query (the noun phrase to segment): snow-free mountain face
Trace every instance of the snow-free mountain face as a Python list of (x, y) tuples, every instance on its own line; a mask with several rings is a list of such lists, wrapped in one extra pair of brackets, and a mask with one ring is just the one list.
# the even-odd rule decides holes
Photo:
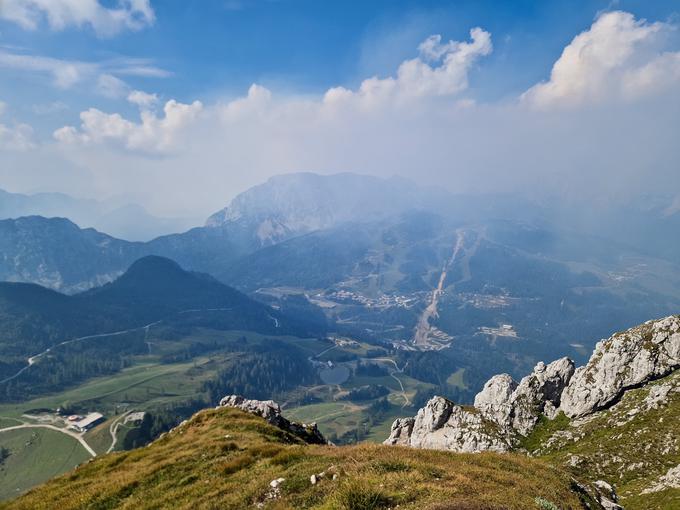
[(325, 176), (311, 173), (298, 173), (272, 177), (265, 183), (254, 187), (235, 197), (228, 206), (210, 217), (206, 223), (207, 227), (247, 226), (252, 231), (253, 239), (262, 246), (268, 246), (297, 235), (333, 227), (346, 222), (367, 222), (396, 215), (409, 209), (438, 207), (443, 201), (443, 195), (420, 187), (409, 181), (399, 178), (385, 179), (369, 176), (346, 173)]
[(123, 199), (113, 199), (102, 201), (75, 198), (64, 193), (44, 193), (28, 194), (11, 193), (0, 189), (0, 219), (6, 219), (37, 215), (47, 217), (67, 218), (83, 228), (93, 228), (119, 238), (134, 241), (146, 241), (158, 236), (188, 229), (198, 223), (190, 219), (168, 218), (160, 218), (150, 214), (142, 205), (130, 203)]

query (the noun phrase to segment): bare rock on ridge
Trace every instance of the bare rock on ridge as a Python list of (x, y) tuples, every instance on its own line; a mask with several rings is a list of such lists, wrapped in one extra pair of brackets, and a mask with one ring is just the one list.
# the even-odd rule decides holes
[(577, 369), (570, 383), (562, 394), (561, 409), (568, 417), (577, 417), (585, 415), (612, 404), (626, 389), (635, 387), (648, 381), (665, 375), (680, 367), (680, 316), (672, 316), (662, 319), (648, 322), (599, 342), (587, 364)]

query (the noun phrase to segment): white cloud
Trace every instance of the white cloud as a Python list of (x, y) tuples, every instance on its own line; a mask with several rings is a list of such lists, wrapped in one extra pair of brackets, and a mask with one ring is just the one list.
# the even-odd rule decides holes
[(93, 91), (107, 97), (126, 97), (131, 88), (119, 76), (134, 76), (141, 77), (162, 78), (172, 75), (167, 71), (156, 67), (149, 60), (121, 58), (96, 62), (60, 59), (50, 57), (11, 52), (7, 50), (0, 49), (0, 68), (12, 69), (40, 75), (46, 75), (50, 77), (55, 87), (62, 89), (70, 89), (79, 84), (88, 84)]
[(139, 124), (125, 119), (118, 113), (108, 114), (94, 108), (80, 113), (81, 125), (79, 129), (71, 126), (62, 127), (54, 132), (54, 137), (57, 141), (69, 144), (82, 144), (87, 145), (101, 143), (114, 143), (134, 151), (154, 153), (172, 152), (178, 148), (177, 141), (183, 130), (191, 124), (203, 109), (203, 105), (198, 101), (188, 104), (184, 104), (171, 100), (166, 103), (163, 110), (164, 115), (160, 117), (147, 110), (141, 111)]
[(357, 91), (351, 91), (343, 87), (338, 87), (328, 90), (324, 98), (324, 102), (331, 103), (359, 99), (366, 105), (370, 106), (388, 101), (407, 101), (415, 98), (452, 96), (468, 88), (468, 73), (473, 64), (481, 57), (490, 54), (493, 48), (490, 34), (480, 28), (475, 28), (470, 31), (471, 42), (450, 41), (442, 45), (440, 35), (432, 35), (419, 46), (420, 56), (416, 58), (402, 62), (397, 71), (396, 77), (380, 78), (374, 77), (364, 80)]
[[(0, 122), (0, 149), (15, 151), (24, 151), (34, 147), (33, 136), (33, 130), (29, 125), (21, 123), (17, 123), (12, 127)], [(0, 101), (0, 118), (3, 116), (7, 108), (6, 103)]]
[(80, 28), (89, 24), (99, 36), (112, 36), (124, 29), (139, 30), (152, 24), (155, 20), (155, 15), (149, 0), (118, 0), (114, 7), (105, 7), (97, 0), (3, 0), (0, 17), (16, 23), (28, 30), (36, 30), (44, 20), (52, 30), (62, 30), (71, 26)]
[(98, 92), (105, 97), (114, 98), (119, 98), (124, 97), (128, 94), (129, 86), (122, 80), (108, 73), (99, 74), (96, 87)]
[[(492, 48), (489, 35), (480, 30), (467, 42), (445, 42), (434, 36), (420, 45), (419, 57), (401, 63), (391, 77), (365, 79), (356, 89), (334, 88), (319, 96), (292, 96), (253, 84), (243, 96), (208, 106), (168, 101), (162, 113), (145, 106), (147, 95), (128, 90), (128, 100), (140, 106), (140, 117), (135, 119), (93, 108), (81, 113), (79, 126), (61, 128), (54, 133), (55, 142), (25, 153), (24, 168), (42, 181), (54, 179), (59, 166), (64, 184), (105, 194), (122, 193), (132, 188), (146, 194), (151, 207), (168, 214), (181, 209), (208, 213), (221, 207), (235, 193), (278, 173), (304, 170), (326, 172), (351, 171), (387, 176), (396, 174), (459, 192), (513, 191), (604, 200), (617, 196), (679, 189), (677, 134), (680, 130), (680, 89), (668, 87), (677, 57), (669, 41), (660, 36), (667, 24), (657, 32), (646, 30), (632, 43), (621, 42), (605, 50), (593, 41), (585, 45), (576, 61), (592, 66), (581, 78), (586, 83), (579, 87), (557, 87), (564, 95), (552, 95), (546, 104), (589, 105), (556, 111), (550, 108), (528, 108), (519, 100), (490, 103), (476, 101), (468, 83), (469, 70)], [(608, 62), (624, 62), (625, 87), (598, 69)], [(0, 153), (0, 179), (10, 174), (7, 157)], [(631, 29), (655, 27), (655, 23), (632, 21)], [(34, 161), (50, 162), (50, 175), (31, 169), (45, 167)], [(644, 104), (632, 100), (645, 93)], [(593, 58), (604, 50), (610, 57)], [(79, 177), (67, 177), (75, 167)], [(561, 71), (556, 73), (556, 83), (563, 79)], [(527, 94), (523, 101), (536, 101)]]
[(650, 23), (643, 19), (637, 21), (631, 13), (616, 11), (601, 14), (589, 29), (576, 36), (564, 50), (552, 69), (550, 79), (534, 86), (521, 97), (523, 101), (535, 107), (546, 108), (557, 106), (574, 106), (590, 103), (633, 99), (650, 95), (680, 84), (680, 52), (668, 49), (669, 35), (676, 27), (664, 22)]
[(94, 73), (97, 67), (96, 65), (78, 61), (62, 60), (48, 57), (11, 53), (7, 51), (0, 50), (0, 67), (20, 70), (50, 75), (56, 87), (64, 89), (69, 88), (83, 79), (86, 75), (90, 75)]
[(131, 103), (136, 105), (141, 108), (145, 109), (149, 109), (155, 106), (158, 101), (158, 97), (157, 94), (153, 94), (147, 93), (143, 91), (137, 90), (132, 90), (127, 96), (127, 100)]

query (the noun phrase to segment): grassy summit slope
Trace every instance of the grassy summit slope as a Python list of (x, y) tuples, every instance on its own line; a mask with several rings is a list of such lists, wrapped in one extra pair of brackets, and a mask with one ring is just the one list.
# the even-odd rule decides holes
[[(457, 454), (367, 444), (349, 447), (312, 446), (256, 417), (234, 408), (201, 411), (188, 422), (145, 448), (101, 457), (6, 504), (6, 509), (155, 508), (250, 508), (262, 503), (265, 508), (373, 509), (398, 507), (402, 509), (535, 509), (548, 508), (575, 509), (586, 508), (569, 474), (542, 461), (512, 454)], [(310, 482), (311, 474), (327, 473), (315, 485)], [(285, 478), (279, 488), (271, 488), (270, 481)]]
[(618, 403), (607, 409), (570, 422), (564, 415), (553, 421), (544, 420), (527, 439), (524, 446), (533, 454), (541, 457), (556, 465), (562, 465), (579, 476), (589, 480), (604, 480), (616, 487), (622, 505), (628, 510), (644, 510), (680, 508), (680, 488), (661, 483), (665, 474), (680, 463), (680, 370), (638, 388), (626, 392)]

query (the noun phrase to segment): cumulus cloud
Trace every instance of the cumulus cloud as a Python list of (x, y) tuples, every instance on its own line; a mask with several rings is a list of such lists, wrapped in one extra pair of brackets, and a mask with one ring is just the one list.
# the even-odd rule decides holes
[(155, 15), (149, 0), (118, 0), (113, 7), (106, 7), (97, 0), (3, 0), (0, 12), (0, 17), (18, 24), (26, 30), (37, 30), (44, 20), (52, 30), (62, 30), (71, 26), (79, 28), (89, 25), (98, 35), (107, 37), (117, 34), (123, 29), (138, 30), (150, 25), (155, 21)]
[(138, 90), (131, 90), (127, 96), (128, 102), (134, 104), (143, 109), (149, 109), (155, 106), (158, 101), (158, 97), (157, 94), (153, 94)]
[(114, 143), (131, 150), (152, 153), (157, 153), (176, 150), (178, 138), (183, 130), (193, 122), (204, 107), (198, 100), (190, 104), (184, 104), (171, 100), (165, 104), (162, 116), (158, 116), (147, 110), (141, 111), (139, 124), (125, 119), (118, 113), (108, 114), (94, 108), (80, 113), (81, 125), (79, 129), (72, 126), (66, 126), (54, 131), (54, 138), (61, 142), (69, 144), (77, 144)]
[(363, 81), (357, 91), (352, 91), (342, 87), (333, 88), (327, 91), (323, 100), (328, 103), (358, 100), (370, 106), (388, 101), (402, 101), (420, 97), (449, 96), (456, 94), (468, 87), (468, 74), (471, 67), (480, 57), (490, 54), (492, 50), (491, 34), (480, 28), (473, 28), (470, 32), (471, 42), (450, 41), (442, 45), (440, 35), (432, 35), (419, 46), (420, 53), (419, 57), (402, 62), (397, 71), (396, 77), (381, 78), (373, 77)]
[(587, 103), (634, 99), (657, 93), (680, 85), (680, 51), (672, 51), (669, 47), (669, 34), (677, 28), (672, 24), (661, 22), (651, 23), (643, 19), (638, 20), (630, 13), (619, 11), (602, 13), (589, 29), (576, 36), (564, 50), (553, 66), (549, 80), (535, 85), (522, 96), (522, 101), (539, 108), (582, 105)]
[[(680, 155), (676, 138), (680, 128), (680, 88), (667, 86), (673, 75), (677, 48), (660, 34), (669, 32), (671, 25), (650, 23), (617, 14), (616, 30), (637, 34), (619, 38), (616, 47), (604, 49), (588, 29), (589, 44), (571, 42), (559, 59), (576, 50), (578, 63), (588, 62), (588, 72), (572, 74), (585, 84), (568, 87), (562, 84), (550, 95), (540, 87), (563, 79), (562, 70), (520, 98), (490, 103), (476, 101), (467, 79), (477, 62), (492, 51), (490, 34), (478, 28), (472, 31), (470, 41), (446, 41), (434, 35), (419, 46), (417, 56), (399, 64), (392, 76), (366, 79), (355, 88), (334, 88), (319, 96), (280, 94), (255, 83), (241, 96), (206, 106), (168, 101), (162, 112), (154, 113), (155, 96), (129, 90), (125, 99), (141, 107), (139, 119), (93, 108), (81, 113), (79, 126), (66, 126), (56, 131), (47, 162), (63, 158), (62, 166), (81, 170), (101, 193), (120, 193), (132, 188), (148, 194), (149, 206), (166, 215), (185, 209), (199, 215), (222, 207), (234, 194), (275, 174), (293, 171), (349, 171), (387, 176), (398, 174), (458, 192), (504, 192), (553, 193), (604, 201), (620, 195), (680, 189), (677, 165)], [(627, 79), (625, 86), (616, 80), (633, 69), (638, 80)], [(592, 23), (594, 27), (608, 18), (605, 14)], [(86, 181), (80, 173), (76, 185), (83, 187)], [(574, 106), (555, 110), (554, 104)], [(539, 103), (538, 96), (552, 98)]]

